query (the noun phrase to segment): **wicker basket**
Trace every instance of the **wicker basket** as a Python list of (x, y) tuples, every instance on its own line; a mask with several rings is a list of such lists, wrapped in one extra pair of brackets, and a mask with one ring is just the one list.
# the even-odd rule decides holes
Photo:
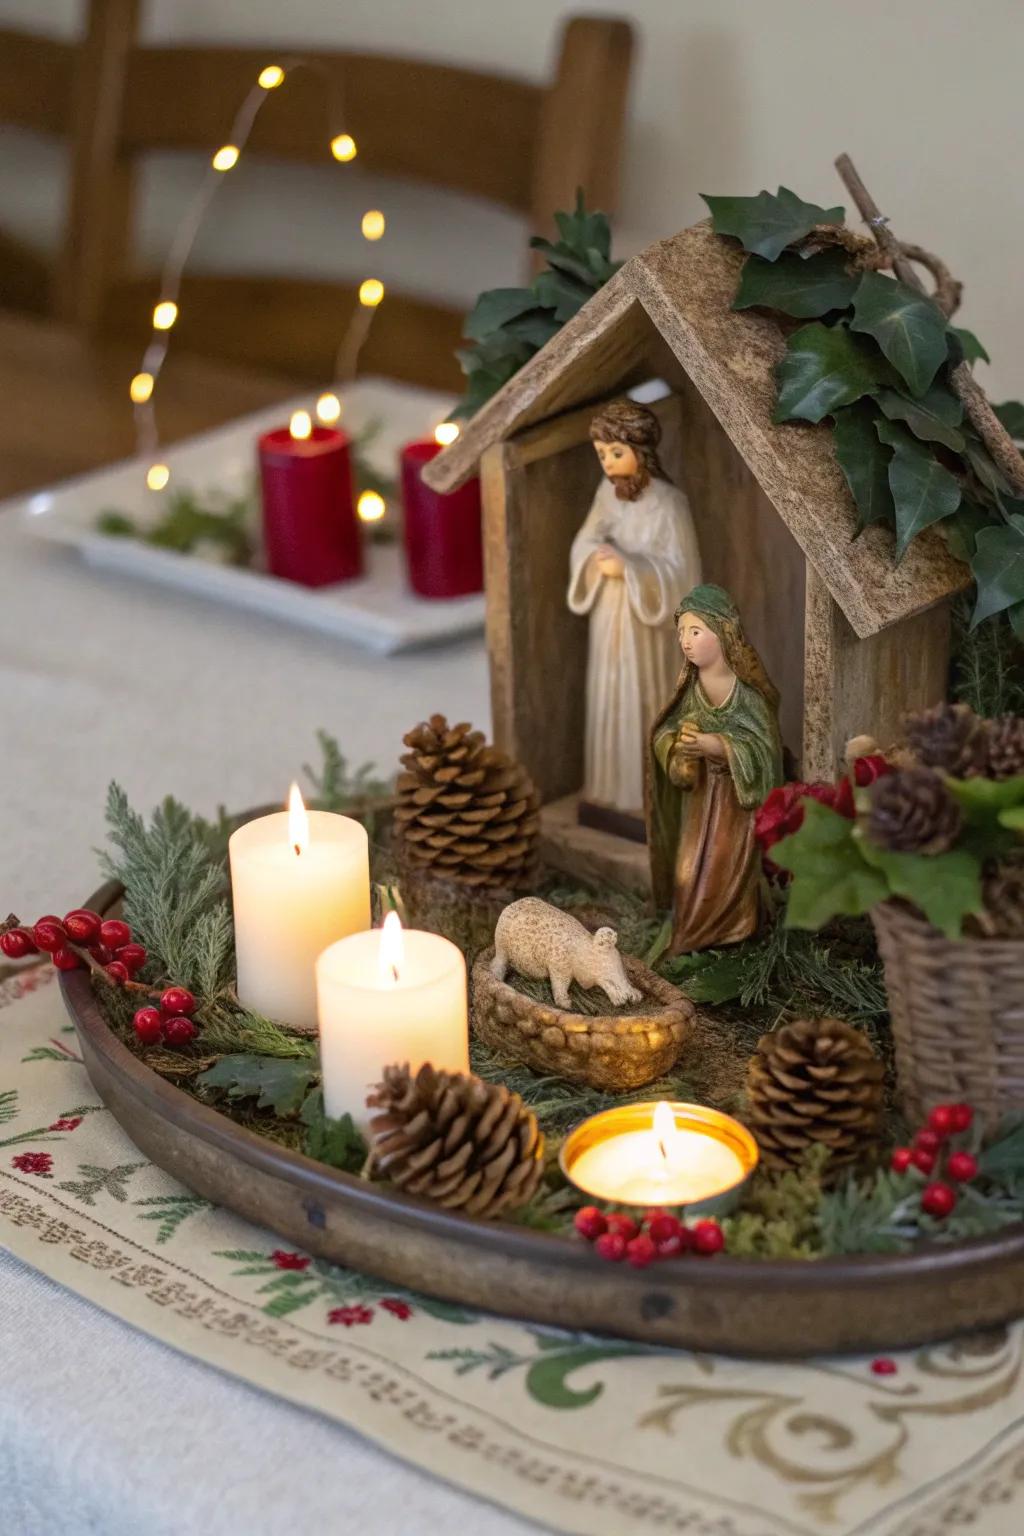
[(975, 939), (949, 941), (911, 908), (891, 900), (875, 908), (872, 915), (884, 966), (891, 1013), (901, 1105), (912, 1122), (920, 1120), (936, 1102), (969, 1101), (991, 1126), (1004, 1112), (1024, 1109), (1024, 941)]

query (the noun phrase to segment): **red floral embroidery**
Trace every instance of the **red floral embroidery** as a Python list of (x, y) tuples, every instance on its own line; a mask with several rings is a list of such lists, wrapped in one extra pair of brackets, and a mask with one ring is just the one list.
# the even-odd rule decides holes
[(29, 1152), (13, 1156), (12, 1165), (21, 1171), (28, 1174), (34, 1174), (44, 1177), (50, 1177), (52, 1168), (52, 1158), (50, 1154)]
[(327, 1321), (331, 1324), (343, 1324), (346, 1328), (355, 1325), (368, 1324), (372, 1321), (374, 1314), (372, 1308), (362, 1304), (355, 1304), (339, 1307), (331, 1310), (328, 1314)]
[(61, 1117), (47, 1128), (52, 1131), (70, 1132), (77, 1128), (82, 1122), (82, 1117)]
[(396, 1318), (403, 1321), (409, 1318), (413, 1313), (413, 1309), (406, 1301), (393, 1297), (386, 1297), (381, 1300), (380, 1307), (390, 1313)]
[(308, 1267), (311, 1261), (308, 1256), (303, 1256), (295, 1252), (279, 1250), (274, 1250), (270, 1256), (275, 1266), (283, 1270), (303, 1270)]

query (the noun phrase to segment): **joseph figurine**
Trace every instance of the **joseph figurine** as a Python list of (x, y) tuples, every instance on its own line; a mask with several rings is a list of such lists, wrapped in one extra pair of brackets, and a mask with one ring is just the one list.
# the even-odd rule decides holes
[(737, 611), (727, 591), (707, 583), (696, 587), (681, 602), (674, 616), (684, 664), (674, 696), (655, 720), (650, 739), (647, 818), (654, 894), (658, 907), (673, 909), (671, 955), (742, 941), (755, 933), (760, 919), (761, 867), (754, 831), (754, 811), (783, 777), (777, 694), (754, 648), (745, 639)]

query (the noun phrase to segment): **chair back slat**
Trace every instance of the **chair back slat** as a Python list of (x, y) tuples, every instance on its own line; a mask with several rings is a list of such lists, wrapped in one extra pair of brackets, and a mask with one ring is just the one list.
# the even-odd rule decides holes
[(37, 36), (15, 29), (0, 29), (0, 122), (51, 135), (64, 134), (71, 125), (75, 48), (54, 38)]

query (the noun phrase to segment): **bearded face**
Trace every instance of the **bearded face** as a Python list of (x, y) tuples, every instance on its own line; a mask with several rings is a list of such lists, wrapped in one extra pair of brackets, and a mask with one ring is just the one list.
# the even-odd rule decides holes
[(614, 487), (617, 499), (634, 502), (649, 484), (650, 476), (646, 466), (629, 443), (618, 441), (605, 441), (598, 439), (593, 443), (603, 471)]

